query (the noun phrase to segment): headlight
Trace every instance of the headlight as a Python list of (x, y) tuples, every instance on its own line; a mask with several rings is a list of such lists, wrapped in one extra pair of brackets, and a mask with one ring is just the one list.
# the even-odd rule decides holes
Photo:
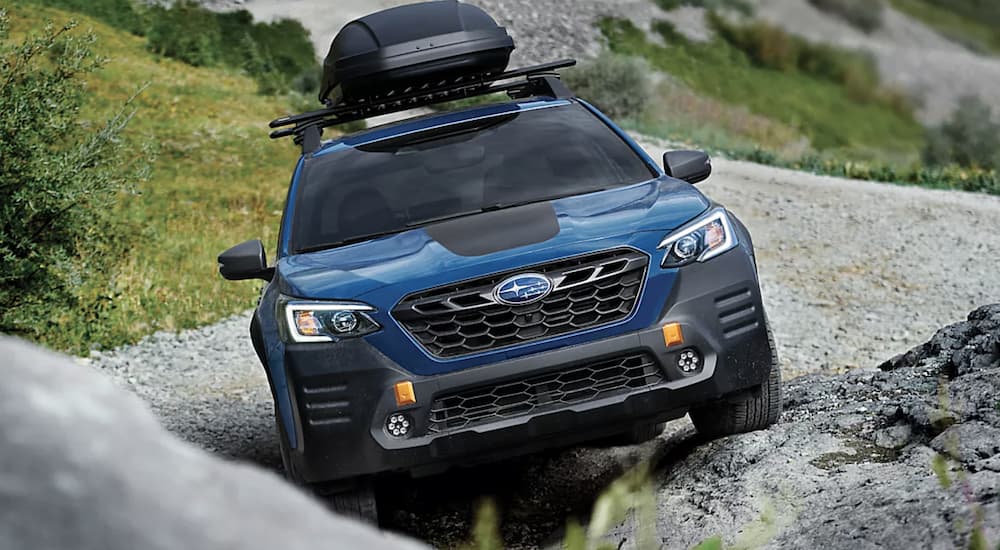
[(369, 316), (368, 312), (374, 311), (373, 307), (364, 304), (320, 302), (288, 301), (283, 304), (284, 311), (286, 340), (294, 342), (331, 342), (339, 339), (360, 337), (381, 329), (380, 325)]
[(667, 236), (659, 245), (657, 249), (666, 249), (667, 252), (661, 263), (662, 267), (670, 268), (683, 266), (697, 261), (702, 262), (717, 256), (735, 247), (738, 243), (729, 218), (725, 211), (721, 208), (712, 211), (707, 215), (695, 221)]

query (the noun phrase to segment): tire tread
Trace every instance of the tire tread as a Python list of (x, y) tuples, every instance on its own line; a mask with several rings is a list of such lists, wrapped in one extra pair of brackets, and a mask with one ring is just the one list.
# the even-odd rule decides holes
[(738, 402), (722, 402), (690, 410), (690, 416), (698, 432), (709, 437), (719, 437), (765, 429), (778, 421), (782, 411), (781, 379), (780, 364), (770, 327), (768, 327), (767, 332), (772, 351), (771, 363), (768, 378), (761, 384), (759, 391)]

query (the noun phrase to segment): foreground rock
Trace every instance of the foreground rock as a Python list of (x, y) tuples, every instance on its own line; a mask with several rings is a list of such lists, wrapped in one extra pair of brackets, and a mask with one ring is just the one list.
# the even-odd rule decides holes
[(371, 528), (335, 516), (270, 473), (254, 467), (224, 461), (168, 435), (138, 398), (120, 389), (98, 373), (14, 339), (0, 336), (3, 375), (0, 379), (0, 511), (0, 548), (105, 550), (210, 548), (233, 549), (316, 548), (317, 541), (334, 548), (420, 548), (416, 543), (382, 534)]
[[(657, 531), (666, 548), (689, 547), (716, 535), (729, 544), (782, 547), (868, 548), (969, 547), (974, 527), (993, 545), (1000, 541), (1000, 304), (977, 309), (967, 321), (940, 330), (929, 342), (883, 364), (879, 369), (855, 371), (838, 377), (810, 376), (795, 380), (786, 386), (786, 412), (780, 424), (769, 430), (706, 443), (691, 438), (662, 462), (657, 488)], [(629, 523), (613, 533), (617, 540), (635, 538), (636, 525)]]

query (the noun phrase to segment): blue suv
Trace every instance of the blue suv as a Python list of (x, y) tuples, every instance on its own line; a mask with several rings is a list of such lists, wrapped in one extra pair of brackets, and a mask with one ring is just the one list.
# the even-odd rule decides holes
[[(689, 414), (699, 431), (710, 437), (764, 428), (777, 420), (781, 407), (779, 366), (761, 298), (750, 233), (732, 213), (707, 198), (693, 184), (708, 177), (712, 167), (705, 153), (687, 151), (667, 152), (662, 168), (607, 117), (561, 85), (552, 67), (566, 62), (490, 76), (462, 97), (505, 91), (516, 99), (414, 118), (321, 142), (318, 129), (375, 113), (412, 107), (414, 102), (339, 106), (274, 122), (288, 126), (305, 151), (294, 170), (281, 225), (275, 266), (268, 266), (261, 241), (244, 242), (219, 256), (221, 274), (231, 280), (262, 278), (266, 283), (249, 332), (270, 383), (285, 472), (291, 480), (323, 489), (338, 510), (371, 518), (376, 512), (370, 482), (379, 473), (435, 474), (445, 469), (608, 438), (637, 442), (657, 436), (664, 422)], [(449, 81), (420, 99), (423, 104), (453, 99), (457, 84)]]

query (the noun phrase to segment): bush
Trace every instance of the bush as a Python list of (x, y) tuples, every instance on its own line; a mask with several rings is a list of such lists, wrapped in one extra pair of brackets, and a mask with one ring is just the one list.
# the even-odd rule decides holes
[(150, 7), (148, 37), (150, 49), (156, 53), (183, 61), (194, 66), (227, 66), (244, 70), (257, 81), (259, 93), (266, 94), (284, 93), (292, 89), (296, 79), (305, 72), (316, 70), (316, 55), (308, 33), (299, 22), (287, 19), (266, 23), (255, 23), (251, 14), (244, 10), (218, 13), (205, 9), (192, 0), (182, 0), (168, 7), (156, 5)]
[(1000, 25), (1000, 3), (993, 0), (923, 0), (925, 1), (967, 18), (983, 22), (989, 25)]
[(0, 332), (15, 333), (38, 340), (57, 338), (66, 317), (86, 310), (88, 320), (101, 315), (102, 295), (87, 288), (86, 281), (108, 281), (124, 242), (125, 229), (110, 214), (118, 196), (130, 182), (138, 181), (145, 164), (129, 165), (119, 135), (132, 116), (121, 112), (96, 129), (77, 120), (86, 93), (84, 77), (99, 68), (103, 61), (92, 52), (93, 36), (72, 34), (73, 23), (59, 28), (49, 24), (43, 32), (14, 43), (7, 34), (8, 18), (0, 9), (0, 259), (4, 266), (0, 274)]
[(953, 164), (941, 167), (928, 167), (920, 166), (907, 168), (877, 162), (871, 163), (845, 159), (832, 156), (809, 154), (793, 160), (784, 159), (769, 151), (757, 148), (717, 151), (728, 157), (826, 175), (881, 182), (916, 185), (925, 187), (949, 189), (1000, 195), (1000, 175), (997, 171), (978, 168), (964, 168)]
[(1000, 123), (996, 122), (991, 108), (976, 96), (963, 97), (950, 119), (928, 132), (928, 142), (924, 152), (924, 161), (931, 165), (941, 166), (955, 164), (963, 167), (978, 168), (988, 170), (1000, 170)]
[(30, 0), (38, 4), (74, 12), (93, 17), (114, 27), (125, 30), (131, 33), (141, 35), (145, 33), (145, 24), (141, 13), (137, 10), (133, 0)]
[(219, 63), (223, 57), (223, 43), (222, 36), (218, 23), (213, 14), (201, 7), (192, 0), (182, 0), (169, 7), (154, 5), (149, 8), (149, 18), (150, 24), (147, 31), (149, 49), (155, 53), (179, 60), (194, 66), (210, 66)]
[(870, 33), (882, 27), (883, 22), (884, 6), (881, 0), (808, 0), (814, 7), (837, 17), (866, 33)]
[(734, 47), (744, 52), (755, 65), (785, 72), (799, 72), (838, 84), (845, 88), (850, 98), (859, 103), (880, 102), (901, 114), (908, 115), (912, 108), (904, 96), (897, 92), (882, 88), (875, 63), (869, 55), (823, 44), (817, 44), (790, 34), (778, 27), (759, 21), (746, 25), (731, 23), (718, 15), (710, 14), (710, 22), (722, 39)]
[(564, 77), (567, 84), (581, 97), (591, 102), (610, 117), (635, 117), (644, 111), (652, 96), (651, 68), (647, 62), (641, 58), (623, 56), (604, 52), (599, 58), (587, 62), (573, 70), (565, 72)]
[[(220, 13), (206, 12), (207, 16), (216, 18), (219, 27), (222, 43), (221, 59), (224, 65), (247, 68), (252, 76), (267, 75), (282, 77), (283, 89), (288, 89), (295, 79), (307, 71), (317, 71), (316, 53), (307, 30), (297, 20), (283, 19), (267, 23), (254, 22), (251, 14), (244, 10)], [(259, 70), (254, 66), (247, 67), (248, 50), (252, 48), (256, 50), (256, 54), (263, 60), (264, 70)], [(313, 92), (318, 92), (318, 82)]]

